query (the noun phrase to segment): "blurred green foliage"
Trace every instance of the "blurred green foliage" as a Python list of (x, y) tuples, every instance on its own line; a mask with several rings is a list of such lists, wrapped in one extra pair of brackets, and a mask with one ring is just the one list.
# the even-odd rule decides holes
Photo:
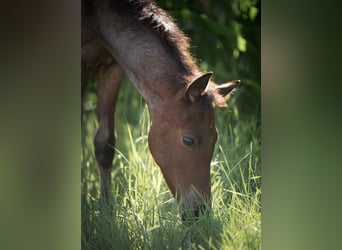
[(260, 80), (261, 76), (260, 63), (260, 53), (261, 7), (260, 0), (181, 0), (177, 1), (167, 0), (156, 0), (157, 4), (169, 13), (180, 27), (191, 39), (191, 52), (197, 58), (202, 70), (206, 72), (210, 70), (214, 72), (214, 81), (221, 83), (236, 79), (241, 79), (243, 83), (238, 92), (236, 100), (237, 110), (243, 114), (260, 116)]

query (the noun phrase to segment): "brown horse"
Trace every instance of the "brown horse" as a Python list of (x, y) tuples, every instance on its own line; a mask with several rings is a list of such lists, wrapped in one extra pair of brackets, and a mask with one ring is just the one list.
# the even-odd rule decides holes
[(93, 72), (97, 83), (98, 101), (97, 111), (99, 123), (99, 127), (94, 140), (95, 156), (99, 167), (101, 187), (101, 196), (106, 199), (110, 196), (111, 172), (112, 162), (114, 155), (113, 147), (115, 142), (114, 133), (115, 127), (114, 116), (117, 97), (124, 74), (126, 74), (146, 101), (152, 122), (148, 138), (149, 148), (155, 160), (160, 167), (167, 184), (171, 191), (181, 205), (197, 216), (201, 205), (201, 201), (210, 201), (211, 190), (210, 177), (210, 163), (217, 138), (217, 130), (215, 125), (214, 106), (226, 106), (225, 97), (240, 83), (239, 79), (219, 86), (209, 80), (212, 72), (202, 74), (188, 50), (189, 45), (187, 39), (166, 13), (150, 0), (131, 1), (127, 0), (82, 0), (82, 93), (85, 88), (89, 71)]

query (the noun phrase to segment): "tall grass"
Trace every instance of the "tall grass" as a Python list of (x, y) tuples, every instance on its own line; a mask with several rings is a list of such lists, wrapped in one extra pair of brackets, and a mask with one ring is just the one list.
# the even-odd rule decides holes
[(211, 169), (212, 193), (212, 200), (213, 208), (210, 216), (203, 216), (197, 221), (189, 225), (181, 222), (178, 214), (177, 205), (166, 185), (159, 168), (155, 163), (148, 150), (147, 135), (150, 124), (149, 116), (145, 103), (128, 81), (123, 84), (120, 94), (116, 114), (116, 129), (118, 136), (115, 149), (115, 157), (112, 178), (112, 205), (100, 204), (99, 199), (99, 188), (98, 173), (92, 144), (97, 126), (96, 116), (94, 110), (96, 99), (91, 86), (89, 90), (86, 107), (85, 121), (82, 126), (82, 153), (81, 157), (82, 167), (82, 249), (259, 249), (261, 240), (261, 209), (260, 205), (261, 195), (260, 162), (259, 158), (260, 148), (260, 133), (256, 117), (242, 117), (234, 107), (234, 102), (230, 102), (233, 107), (223, 110), (217, 110), (217, 124), (220, 136), (214, 152)]

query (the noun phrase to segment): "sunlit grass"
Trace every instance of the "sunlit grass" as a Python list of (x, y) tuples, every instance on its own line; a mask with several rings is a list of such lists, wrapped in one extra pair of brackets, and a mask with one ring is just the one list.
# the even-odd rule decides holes
[(129, 83), (125, 82), (121, 91), (117, 108), (117, 131), (118, 137), (115, 149), (112, 190), (112, 206), (102, 206), (100, 210), (98, 174), (92, 144), (97, 125), (95, 111), (91, 109), (86, 112), (82, 138), (82, 245), (82, 249), (259, 249), (261, 238), (261, 193), (260, 188), (261, 184), (259, 154), (260, 150), (259, 130), (254, 117), (242, 117), (237, 121), (238, 112), (232, 112), (233, 108), (217, 111), (217, 125), (220, 133), (220, 137), (213, 156), (211, 170), (213, 210), (210, 216), (204, 216), (192, 224), (186, 224), (181, 222), (178, 214), (177, 205), (167, 187), (160, 171), (149, 152), (147, 141), (147, 135), (150, 122), (146, 105)]

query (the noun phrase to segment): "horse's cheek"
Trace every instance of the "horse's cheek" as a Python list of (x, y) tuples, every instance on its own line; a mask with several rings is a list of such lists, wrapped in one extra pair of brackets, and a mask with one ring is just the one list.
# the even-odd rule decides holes
[(158, 140), (158, 136), (151, 130), (148, 137), (148, 141), (149, 147), (151, 154), (156, 162), (159, 166), (163, 165), (162, 149), (161, 148), (160, 141)]

